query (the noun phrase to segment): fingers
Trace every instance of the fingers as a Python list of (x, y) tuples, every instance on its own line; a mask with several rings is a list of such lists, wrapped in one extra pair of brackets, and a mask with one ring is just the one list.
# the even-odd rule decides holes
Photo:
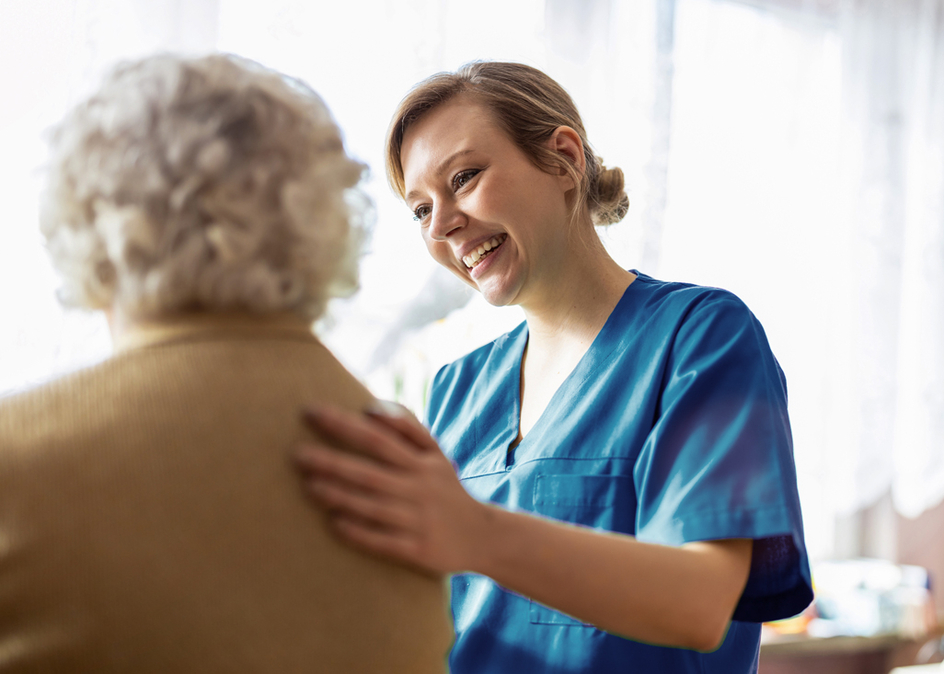
[(404, 491), (405, 486), (401, 477), (383, 466), (375, 464), (370, 460), (313, 443), (308, 443), (299, 446), (294, 456), (296, 462), (301, 469), (309, 473), (310, 483), (321, 482), (328, 480), (339, 480), (362, 491), (392, 495), (401, 495)]
[(343, 520), (352, 516), (374, 527), (402, 529), (411, 529), (415, 524), (415, 513), (402, 502), (386, 498), (382, 495), (355, 491), (318, 478), (308, 482), (308, 488), (312, 495), (330, 511), (338, 513), (337, 519)]
[[(409, 564), (425, 571), (441, 574), (463, 566), (462, 555), (457, 553), (456, 537), (460, 535), (450, 523), (467, 521), (468, 501), (474, 502), (460, 484), (453, 468), (432, 437), (419, 421), (403, 408), (382, 403), (372, 406), (367, 413), (353, 412), (327, 406), (313, 406), (305, 411), (304, 420), (323, 440), (300, 444), (294, 453), (295, 462), (304, 476), (305, 485), (312, 498), (328, 511), (331, 527), (343, 541), (361, 550)], [(355, 451), (342, 451), (332, 445)]]
[[(413, 564), (417, 562), (416, 543), (399, 532), (387, 529), (379, 529), (355, 518), (341, 515), (333, 519), (331, 525), (338, 535), (354, 547), (375, 555)], [(431, 573), (430, 569), (419, 567), (423, 572)]]
[(412, 443), (419, 448), (429, 450), (439, 450), (437, 442), (419, 420), (403, 406), (386, 401), (378, 400), (366, 409), (365, 413), (375, 420), (395, 430)]
[(391, 433), (389, 428), (364, 415), (354, 413), (331, 406), (310, 406), (303, 411), (303, 418), (307, 424), (324, 435), (374, 458), (394, 466), (405, 468), (411, 466), (415, 458), (415, 448), (405, 444), (401, 435)]
[(306, 474), (305, 488), (312, 497), (329, 512), (329, 525), (342, 540), (364, 552), (414, 565), (427, 572), (416, 552), (417, 548), (418, 513), (414, 503), (397, 495), (402, 490), (401, 479), (388, 468), (366, 459), (314, 444), (307, 444), (297, 449), (295, 461)]

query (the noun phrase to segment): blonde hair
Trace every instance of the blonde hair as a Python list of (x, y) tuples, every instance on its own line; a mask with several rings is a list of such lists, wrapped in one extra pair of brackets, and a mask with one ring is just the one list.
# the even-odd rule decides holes
[[(574, 206), (577, 211), (585, 204), (595, 225), (606, 225), (620, 221), (628, 211), (629, 199), (625, 192), (623, 172), (618, 167), (607, 168), (591, 148), (579, 113), (569, 94), (553, 79), (538, 69), (522, 64), (506, 62), (477, 61), (466, 64), (455, 72), (437, 73), (417, 84), (401, 101), (388, 128), (386, 147), (386, 168), (388, 180), (393, 190), (403, 199), (405, 191), (401, 152), (404, 135), (408, 129), (429, 111), (461, 94), (469, 96), (489, 109), (500, 126), (518, 147), (541, 169), (550, 172), (565, 169), (579, 188), (580, 198)], [(569, 126), (578, 133), (583, 144), (586, 165), (583, 173), (564, 155), (548, 148), (545, 143), (559, 126)]]
[(196, 58), (160, 55), (118, 66), (93, 96), (73, 109), (51, 134), (48, 172), (41, 213), (41, 228), (55, 267), (63, 278), (59, 298), (65, 305), (99, 309), (116, 306), (133, 316), (149, 316), (193, 310), (293, 311), (313, 320), (322, 314), (329, 298), (352, 293), (357, 287), (357, 264), (370, 202), (355, 188), (367, 168), (345, 154), (340, 131), (320, 97), (306, 85), (240, 57), (220, 54)]

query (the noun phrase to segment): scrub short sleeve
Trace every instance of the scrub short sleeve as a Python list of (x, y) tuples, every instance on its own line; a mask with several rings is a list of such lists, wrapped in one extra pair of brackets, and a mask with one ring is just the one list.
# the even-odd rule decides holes
[(713, 289), (693, 305), (679, 323), (669, 353), (654, 426), (642, 449), (633, 474), (638, 498), (636, 533), (639, 540), (674, 545), (695, 541), (734, 538), (754, 538), (751, 572), (733, 619), (758, 622), (783, 618), (800, 612), (813, 599), (805, 549), (787, 409), (786, 383), (758, 321), (737, 296)]

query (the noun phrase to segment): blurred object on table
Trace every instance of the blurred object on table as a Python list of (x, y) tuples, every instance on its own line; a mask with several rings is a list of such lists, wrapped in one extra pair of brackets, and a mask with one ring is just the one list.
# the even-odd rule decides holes
[(807, 634), (814, 637), (894, 635), (910, 639), (921, 639), (934, 631), (938, 625), (930, 587), (931, 580), (926, 568), (910, 565), (897, 565), (881, 559), (852, 559), (847, 560), (822, 562), (814, 566), (813, 574), (816, 585), (816, 617), (807, 624)]
[[(764, 625), (764, 642), (768, 643), (807, 637), (813, 638), (844, 637), (898, 637), (911, 640), (920, 640), (935, 632), (938, 626), (928, 570), (919, 566), (894, 564), (885, 560), (861, 558), (821, 562), (813, 566), (813, 578), (816, 597), (813, 604), (798, 616)], [(934, 652), (942, 648), (937, 640), (927, 645), (931, 652), (923, 662), (930, 662)]]

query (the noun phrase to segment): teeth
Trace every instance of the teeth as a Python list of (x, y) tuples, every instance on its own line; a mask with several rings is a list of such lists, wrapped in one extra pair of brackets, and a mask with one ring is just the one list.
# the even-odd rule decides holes
[(478, 248), (462, 258), (463, 263), (470, 269), (472, 268), (491, 251), (503, 243), (507, 235), (502, 234), (494, 237), (481, 245)]

